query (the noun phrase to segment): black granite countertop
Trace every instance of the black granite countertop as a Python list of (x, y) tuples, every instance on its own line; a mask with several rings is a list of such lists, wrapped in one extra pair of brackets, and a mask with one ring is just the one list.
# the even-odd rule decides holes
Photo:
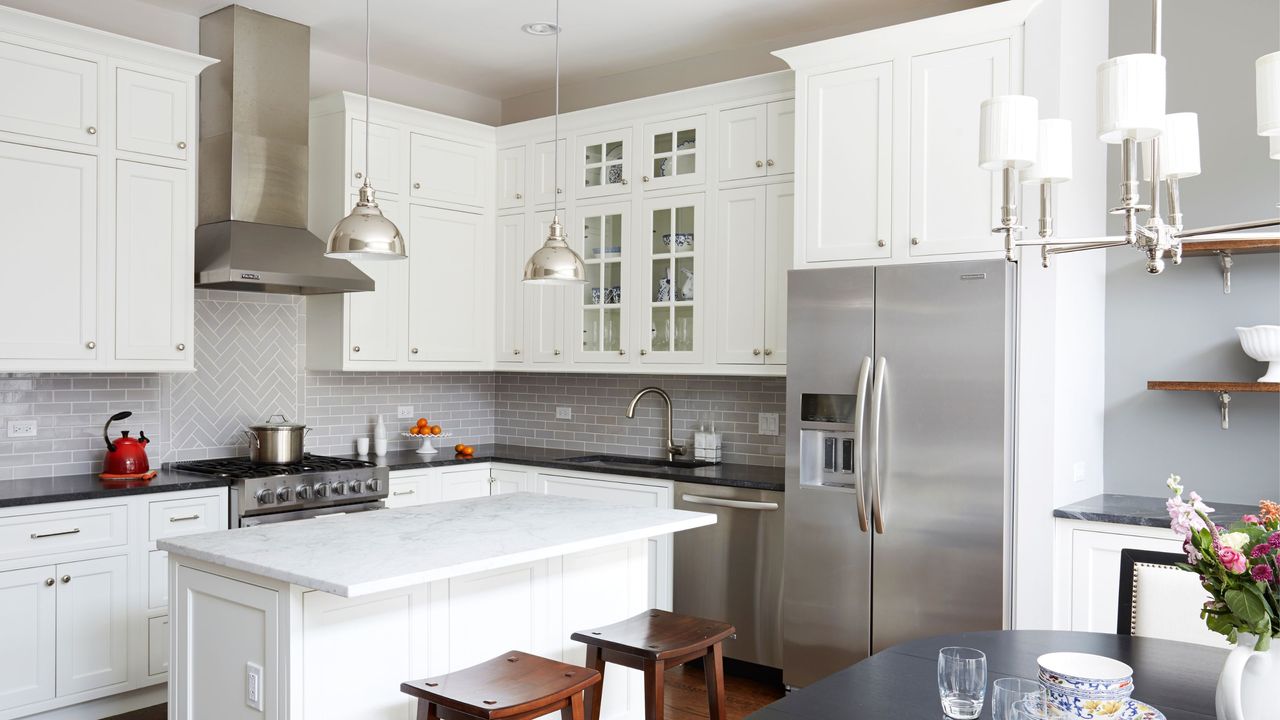
[(692, 483), (778, 491), (784, 491), (784, 468), (727, 463), (697, 468), (677, 468), (654, 465), (642, 468), (631, 468), (567, 462), (567, 458), (580, 457), (593, 454), (580, 451), (496, 444), (476, 446), (473, 458), (459, 458), (449, 449), (442, 449), (437, 455), (421, 455), (412, 450), (391, 451), (385, 457), (346, 455), (340, 457), (373, 460), (393, 471), (492, 462), (543, 467), (581, 472), (653, 478)]
[(104, 484), (96, 474), (81, 474), (64, 476), (6, 480), (0, 482), (0, 507), (31, 505), (94, 499), (137, 494), (169, 492), (230, 486), (231, 481), (225, 478), (203, 476), (160, 470), (155, 478), (146, 484), (127, 487), (114, 487)]
[[(1154, 497), (1118, 494), (1102, 494), (1054, 510), (1054, 516), (1059, 518), (1150, 527), (1169, 527), (1170, 518), (1166, 510), (1166, 497)], [(1205, 503), (1216, 510), (1210, 516), (1214, 521), (1226, 526), (1238, 521), (1242, 515), (1258, 512), (1257, 506), (1214, 502), (1208, 499)]]

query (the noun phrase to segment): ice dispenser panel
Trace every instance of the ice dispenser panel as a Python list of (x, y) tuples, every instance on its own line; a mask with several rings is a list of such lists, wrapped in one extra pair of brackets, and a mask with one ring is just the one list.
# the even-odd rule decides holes
[(858, 449), (855, 434), (855, 417), (856, 395), (806, 393), (801, 395), (800, 440), (800, 453), (801, 485), (830, 487), (843, 489), (856, 490), (858, 481), (856, 456)]

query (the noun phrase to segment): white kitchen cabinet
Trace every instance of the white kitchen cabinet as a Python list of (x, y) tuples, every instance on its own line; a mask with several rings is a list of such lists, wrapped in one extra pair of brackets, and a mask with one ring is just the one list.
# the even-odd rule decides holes
[(567, 172), (566, 159), (566, 141), (562, 138), (558, 142), (546, 141), (534, 144), (532, 169), (531, 196), (534, 205), (543, 205), (566, 202), (568, 199), (565, 193)]
[(481, 215), (414, 204), (410, 206), (407, 239), (409, 287), (408, 339), (410, 364), (440, 362), (481, 364), (489, 358), (490, 342), (489, 326), (492, 303), (492, 256), (488, 223)]
[(642, 363), (701, 363), (703, 359), (703, 328), (708, 285), (705, 278), (709, 271), (705, 259), (708, 239), (705, 233), (704, 196), (699, 193), (646, 200), (644, 204), (644, 230), (640, 240), (639, 268), (644, 279), (638, 289), (642, 292), (642, 312), (639, 343)]
[(116, 170), (116, 241), (115, 358), (123, 360), (134, 360), (187, 362), (194, 351), (192, 340), (194, 274), (191, 238), (193, 230), (188, 171), (183, 169), (118, 160)]
[[(353, 261), (356, 267), (373, 279), (375, 286), (374, 291), (346, 293), (341, 296), (346, 305), (347, 358), (352, 362), (371, 363), (393, 363), (403, 354), (409, 301), (409, 263), (402, 261)], [(407, 232), (403, 210), (399, 201), (384, 198), (378, 201), (383, 214), (400, 228), (403, 234)], [(359, 196), (351, 195), (353, 207)]]
[(0, 616), (4, 619), (0, 626), (0, 672), (0, 711), (54, 698), (56, 691), (55, 681), (56, 603), (56, 568), (50, 565), (0, 572)]
[(149, 619), (147, 625), (147, 674), (152, 677), (162, 675), (168, 672), (169, 666), (169, 620), (167, 616), (158, 616)]
[[(548, 494), (597, 500), (615, 505), (638, 507), (673, 508), (673, 489), (670, 483), (660, 481), (651, 483), (608, 480), (597, 477), (576, 475), (550, 471), (538, 471), (536, 479), (536, 491)], [(672, 606), (673, 550), (672, 535), (649, 538), (649, 607), (670, 610)]]
[(440, 499), (445, 501), (479, 497), (489, 497), (492, 493), (491, 487), (492, 479), (488, 466), (481, 468), (445, 468), (440, 471), (439, 481), (441, 489)]
[(57, 633), (57, 662), (56, 683), (58, 695), (69, 695), (124, 682), (128, 679), (127, 659), (129, 610), (127, 580), (128, 558), (124, 555), (59, 564), (56, 569), (57, 579), (56, 617)]
[(719, 181), (760, 178), (794, 172), (794, 123), (795, 117), (794, 100), (789, 99), (724, 110), (719, 113), (718, 141), (719, 145)]
[[(0, 245), (0, 285), (14, 306), (0, 315), (0, 360), (68, 360), (91, 361), (99, 357), (99, 251), (97, 191), (97, 160), (95, 156), (0, 142), (0, 216), (6, 217), (8, 241)], [(32, 212), (32, 198), (39, 199), (39, 212)]]
[(421, 470), (397, 471), (390, 474), (389, 491), (385, 503), (387, 508), (396, 508), (414, 506), (439, 501), (440, 495), (439, 471), (431, 469)]
[(587, 281), (585, 285), (570, 290), (574, 310), (571, 337), (579, 338), (574, 351), (573, 362), (610, 363), (629, 363), (628, 347), (634, 347), (631, 334), (632, 316), (638, 295), (631, 282), (633, 274), (631, 258), (635, 253), (632, 240), (632, 204), (628, 202), (614, 202), (599, 205), (579, 206), (577, 211), (580, 218), (570, 239), (571, 244), (583, 259)]
[[(568, 360), (565, 313), (570, 291), (578, 289), (559, 285), (523, 284), (524, 298), (524, 321), (526, 326), (525, 353), (529, 362), (540, 365), (562, 365)], [(542, 211), (534, 215), (534, 220), (525, 244), (525, 255), (526, 259), (542, 246), (548, 234), (555, 211)], [(574, 227), (566, 209), (561, 210), (559, 216), (567, 238), (572, 242)]]
[(190, 95), (194, 92), (194, 84), (190, 79), (163, 76), (124, 68), (116, 68), (116, 146), (118, 150), (184, 161), (191, 158), (192, 139), (189, 135), (194, 127), (188, 115), (193, 105)]
[(805, 147), (807, 189), (803, 210), (808, 232), (801, 260), (808, 263), (891, 258), (893, 132), (892, 121), (893, 62), (839, 70), (797, 79), (807, 82), (808, 110)]
[(0, 96), (7, 99), (0, 107), (0, 131), (86, 145), (97, 145), (100, 122), (98, 116), (98, 63), (91, 59), (89, 53), (82, 56), (68, 48), (46, 49), (38, 42), (28, 46), (0, 41)]
[(496, 311), (494, 323), (495, 337), (495, 362), (507, 364), (524, 362), (524, 313), (526, 289), (523, 283), (523, 269), (529, 255), (526, 240), (526, 217), (522, 214), (499, 216), (497, 223), (495, 242), (495, 254), (497, 275), (494, 294)]
[(998, 247), (991, 232), (998, 217), (1000, 175), (981, 169), (977, 163), (980, 113), (976, 110), (986, 98), (1010, 93), (1011, 42), (1005, 39), (915, 56), (911, 59), (910, 178), (910, 253), (914, 256), (931, 256), (989, 251)]
[(366, 144), (365, 133), (367, 125), (363, 119), (353, 117), (349, 119), (350, 130), (348, 179), (351, 188), (360, 188), (367, 178), (376, 191), (380, 204), (382, 196), (398, 193), (400, 184), (401, 160), (401, 132), (397, 127), (375, 122), (371, 124), (372, 130), (368, 139), (368, 151), (371, 158), (370, 164), (365, 161)]
[(705, 177), (706, 115), (698, 115), (683, 118), (645, 124), (643, 139), (645, 160), (642, 169), (642, 181), (645, 191), (702, 184)]
[(717, 293), (715, 298), (717, 336), (716, 359), (718, 363), (741, 364), (785, 364), (786, 272), (790, 265), (794, 191), (791, 183), (721, 190), (718, 196)]
[(518, 492), (532, 492), (534, 488), (534, 483), (529, 471), (522, 469), (500, 468), (491, 468), (492, 489), (491, 494), (495, 495)]
[(488, 196), (491, 191), (488, 169), (491, 165), (492, 155), (480, 146), (418, 133), (410, 133), (410, 196), (428, 202), (442, 202), (479, 209), (489, 205)]
[(500, 149), (497, 154), (497, 208), (503, 209), (524, 207), (526, 190), (526, 149), (524, 145)]
[(632, 129), (628, 128), (595, 132), (578, 136), (576, 144), (577, 150), (574, 165), (577, 183), (574, 199), (579, 200), (620, 194), (630, 191), (632, 143)]

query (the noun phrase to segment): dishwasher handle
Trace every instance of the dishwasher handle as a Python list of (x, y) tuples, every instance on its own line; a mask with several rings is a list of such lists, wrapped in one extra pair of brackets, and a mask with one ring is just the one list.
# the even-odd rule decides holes
[(682, 494), (681, 499), (685, 502), (696, 504), (739, 509), (766, 511), (775, 511), (779, 509), (778, 503), (770, 502), (735, 500), (686, 494)]

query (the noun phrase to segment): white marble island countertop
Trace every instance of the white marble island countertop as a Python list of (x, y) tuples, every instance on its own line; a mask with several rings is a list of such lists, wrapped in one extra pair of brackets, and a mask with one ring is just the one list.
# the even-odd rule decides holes
[(174, 554), (346, 597), (356, 597), (715, 524), (715, 515), (678, 510), (616, 506), (592, 500), (527, 493), (512, 494), (256, 526), (159, 540), (156, 547)]

